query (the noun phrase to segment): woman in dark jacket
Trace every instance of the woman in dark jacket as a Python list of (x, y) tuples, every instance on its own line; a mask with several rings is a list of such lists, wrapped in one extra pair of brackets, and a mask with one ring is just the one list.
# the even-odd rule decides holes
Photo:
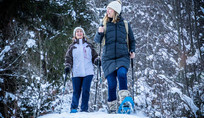
[[(108, 85), (108, 99), (109, 113), (116, 113), (117, 104), (117, 100), (116, 93), (117, 82), (116, 78), (118, 78), (119, 84), (119, 103), (121, 103), (125, 97), (130, 96), (130, 94), (127, 87), (127, 73), (130, 63), (130, 58), (134, 58), (135, 56), (135, 41), (132, 30), (129, 24), (128, 25), (128, 35), (126, 31), (124, 20), (120, 15), (121, 11), (121, 2), (122, 1), (118, 0), (117, 1), (113, 1), (107, 5), (107, 12), (104, 18), (103, 19), (103, 23), (105, 27), (99, 27), (98, 31), (95, 36), (94, 40), (98, 43), (102, 43), (102, 39), (105, 40), (105, 44), (103, 48), (102, 62), (102, 66), (105, 76), (106, 79), (107, 77)], [(127, 34), (129, 40), (129, 44), (127, 44)]]

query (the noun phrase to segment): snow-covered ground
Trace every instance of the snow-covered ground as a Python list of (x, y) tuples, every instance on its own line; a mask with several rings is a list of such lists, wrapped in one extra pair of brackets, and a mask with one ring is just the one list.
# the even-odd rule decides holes
[(55, 113), (42, 116), (38, 117), (39, 118), (148, 118), (146, 117), (142, 114), (141, 113), (133, 114), (108, 114), (105, 112), (92, 112), (88, 113), (84, 112), (72, 113), (63, 112), (65, 113), (58, 114), (60, 113)]
[[(52, 103), (55, 104), (57, 104), (59, 102), (59, 98), (63, 99), (62, 106), (60, 104), (54, 108), (57, 109), (54, 112), (54, 113), (47, 114), (39, 117), (37, 118), (147, 118), (144, 114), (143, 112), (137, 111), (135, 113), (127, 114), (108, 114), (106, 109), (102, 108), (97, 111), (93, 112), (88, 112), (90, 113), (84, 112), (70, 113), (71, 101), (72, 97), (72, 93), (68, 94), (67, 94), (62, 97), (62, 96), (55, 100), (56, 103)], [(59, 115), (58, 111), (61, 107), (62, 109), (61, 108), (62, 113), (60, 114)], [(67, 85), (66, 90), (70, 90), (71, 89), (69, 85), (68, 87)], [(70, 83), (69, 81), (68, 83)]]

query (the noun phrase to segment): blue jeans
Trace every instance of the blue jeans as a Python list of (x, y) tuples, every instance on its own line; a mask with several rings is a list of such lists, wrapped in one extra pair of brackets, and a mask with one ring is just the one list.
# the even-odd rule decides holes
[(108, 102), (109, 102), (113, 101), (117, 99), (116, 95), (117, 81), (116, 77), (118, 78), (119, 84), (119, 90), (127, 90), (127, 69), (124, 67), (120, 67), (120, 68), (113, 72), (107, 76), (108, 86)]
[(73, 94), (71, 106), (71, 109), (78, 109), (79, 99), (82, 92), (82, 100), (81, 107), (81, 111), (85, 111), (86, 112), (88, 111), (88, 107), (89, 95), (91, 83), (93, 76), (94, 75), (87, 75), (89, 76), (81, 77), (74, 77), (72, 78), (73, 90)]

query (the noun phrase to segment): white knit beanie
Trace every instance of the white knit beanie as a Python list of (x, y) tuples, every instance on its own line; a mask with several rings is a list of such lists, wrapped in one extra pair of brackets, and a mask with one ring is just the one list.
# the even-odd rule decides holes
[(120, 4), (122, 4), (120, 0), (115, 0), (117, 1), (113, 1), (108, 4), (107, 9), (108, 7), (113, 9), (114, 10), (119, 14), (121, 13), (121, 9), (122, 5)]
[(73, 32), (73, 36), (75, 37), (76, 35), (76, 30), (81, 29), (79, 30), (83, 30), (82, 31), (85, 37), (85, 34), (86, 36), (84, 29), (81, 27), (76, 27)]

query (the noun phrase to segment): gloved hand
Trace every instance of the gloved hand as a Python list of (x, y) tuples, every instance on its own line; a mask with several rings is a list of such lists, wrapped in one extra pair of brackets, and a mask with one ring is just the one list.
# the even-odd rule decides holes
[(65, 67), (65, 72), (66, 74), (70, 73), (70, 69), (71, 71), (70, 67)]
[(94, 62), (95, 65), (97, 66), (101, 66), (101, 62), (100, 58), (96, 58)]

